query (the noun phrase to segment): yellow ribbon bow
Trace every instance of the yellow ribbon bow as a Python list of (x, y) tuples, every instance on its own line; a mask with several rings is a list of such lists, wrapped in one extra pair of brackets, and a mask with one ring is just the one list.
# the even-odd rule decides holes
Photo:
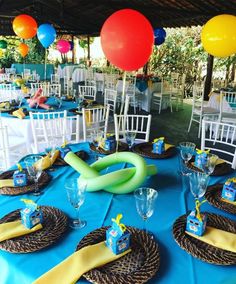
[(204, 200), (201, 202), (198, 200), (196, 200), (195, 204), (196, 214), (196, 218), (201, 222), (202, 222), (202, 218), (200, 212), (200, 206), (208, 200)]
[(209, 154), (210, 153), (210, 149), (203, 151), (205, 150), (197, 149), (196, 147), (196, 150), (197, 154), (201, 154), (204, 153)]
[(68, 143), (66, 140), (65, 140), (63, 144), (62, 143), (61, 148), (65, 148)]
[(164, 141), (164, 137), (158, 137), (160, 138), (155, 138), (153, 142), (153, 143), (157, 143), (159, 140)]
[(20, 163), (17, 163), (17, 167), (20, 173), (21, 172), (23, 171), (22, 165), (21, 167)]
[(118, 214), (116, 218), (114, 218), (116, 219), (112, 218), (112, 222), (116, 223), (117, 225), (123, 233), (126, 231), (126, 226), (124, 224), (120, 223), (120, 221), (123, 217), (123, 215), (122, 214)]

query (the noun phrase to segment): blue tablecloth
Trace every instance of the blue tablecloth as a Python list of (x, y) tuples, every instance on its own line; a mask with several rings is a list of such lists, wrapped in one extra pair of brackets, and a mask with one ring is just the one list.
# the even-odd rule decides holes
[[(172, 235), (172, 226), (174, 221), (181, 215), (186, 213), (186, 211), (193, 209), (194, 203), (193, 198), (185, 181), (177, 172), (179, 168), (179, 158), (176, 156), (169, 159), (163, 160), (157, 160), (145, 159), (148, 164), (155, 163), (158, 169), (158, 174), (146, 180), (145, 185), (155, 188), (159, 192), (154, 213), (147, 222), (147, 228), (154, 233), (155, 237), (158, 242), (160, 247), (161, 261), (160, 269), (157, 274), (149, 283), (170, 284), (207, 284), (211, 283), (218, 284), (231, 284), (236, 283), (236, 271), (235, 267), (220, 266), (209, 264), (195, 258), (188, 254), (177, 245)], [(86, 199), (80, 210), (81, 218), (87, 220), (87, 226), (80, 230), (69, 230), (67, 234), (56, 244), (38, 252), (23, 254), (12, 254), (4, 251), (0, 251), (0, 284), (30, 284), (38, 277), (56, 265), (75, 251), (77, 245), (82, 238), (90, 232), (102, 226), (111, 224), (111, 219), (119, 213), (123, 214), (122, 223), (143, 229), (143, 224), (136, 210), (133, 194), (119, 195), (115, 195), (101, 191), (94, 193), (86, 193)], [(1, 212), (0, 217), (22, 206), (21, 198), (30, 198), (36, 201), (40, 205), (47, 205), (54, 206), (61, 209), (69, 216), (74, 216), (75, 212), (67, 200), (66, 192), (64, 185), (67, 178), (78, 177), (79, 173), (75, 172), (70, 166), (57, 167), (57, 171), (49, 172), (53, 178), (44, 191), (44, 194), (38, 197), (30, 195), (15, 196), (0, 196), (0, 204)], [(236, 221), (236, 217), (219, 210), (206, 203), (202, 206), (203, 210), (226, 216)], [(211, 177), (210, 182), (212, 184), (225, 181), (227, 177)], [(77, 146), (74, 146), (74, 150), (83, 149), (88, 150), (88, 143), (82, 143)], [(78, 283), (88, 283), (86, 280), (82, 279)], [(234, 171), (230, 176), (236, 175)]]
[[(11, 68), (15, 68), (17, 74), (21, 74), (23, 71), (23, 69), (30, 69), (32, 74), (32, 71), (36, 70), (36, 72), (39, 76), (40, 74), (40, 80), (44, 80), (44, 64), (21, 64), (15, 63), (11, 65)], [(51, 79), (51, 74), (54, 74), (54, 65), (52, 64), (47, 64), (46, 67), (46, 79), (49, 80)]]

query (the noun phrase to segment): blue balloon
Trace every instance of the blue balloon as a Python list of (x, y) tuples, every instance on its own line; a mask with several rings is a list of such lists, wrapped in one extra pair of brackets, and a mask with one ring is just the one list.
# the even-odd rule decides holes
[(56, 38), (56, 31), (52, 25), (48, 24), (42, 24), (38, 27), (37, 32), (37, 36), (40, 42), (43, 46), (44, 48), (48, 48), (54, 41)]
[(160, 37), (161, 38), (165, 38), (166, 36), (166, 31), (162, 28), (158, 28), (154, 29), (154, 37), (156, 38)]
[(154, 45), (162, 45), (160, 44), (164, 43), (165, 39), (164, 37), (156, 37), (154, 41)]

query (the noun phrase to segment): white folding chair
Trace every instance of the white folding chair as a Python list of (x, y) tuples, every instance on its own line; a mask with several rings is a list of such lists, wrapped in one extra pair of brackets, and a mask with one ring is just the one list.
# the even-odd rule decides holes
[(60, 98), (61, 96), (61, 85), (59, 84), (50, 84), (49, 87), (49, 94)]
[(5, 68), (5, 73), (8, 74), (16, 74), (16, 69), (14, 68)]
[(93, 131), (98, 130), (102, 130), (104, 133), (104, 137), (106, 136), (108, 123), (109, 115), (110, 105), (105, 106), (107, 107), (100, 106), (102, 107), (90, 108), (84, 108), (82, 109), (83, 121), (83, 131), (84, 141), (86, 141)]
[(51, 84), (60, 84), (60, 76), (57, 74), (51, 74)]
[(112, 113), (113, 116), (116, 111), (116, 107), (117, 95), (117, 91), (112, 89), (105, 89), (104, 98), (104, 106), (110, 105), (110, 110)]
[(73, 88), (73, 83), (72, 79), (67, 76), (64, 76), (63, 87), (64, 94), (70, 95), (69, 94)]
[(34, 142), (32, 146), (33, 153), (37, 153), (41, 151), (44, 151), (46, 147), (50, 147), (54, 142), (57, 146), (61, 146), (65, 142), (66, 124), (67, 113), (66, 110), (59, 112), (46, 112), (48, 113), (40, 112), (29, 112), (30, 117), (32, 133)]
[(188, 133), (189, 132), (191, 128), (192, 122), (195, 122), (199, 124), (198, 138), (200, 137), (201, 131), (202, 120), (204, 116), (209, 116), (217, 118), (219, 114), (219, 111), (216, 109), (209, 107), (205, 107), (204, 104), (204, 100), (203, 95), (204, 95), (202, 87), (197, 87), (195, 84), (193, 87), (193, 98), (192, 111), (188, 129)]
[(96, 101), (96, 92), (97, 94), (96, 87), (94, 86), (83, 86), (79, 85), (79, 94), (83, 99), (87, 99), (91, 100)]
[(81, 138), (83, 134), (82, 127), (82, 117), (79, 115), (75, 115), (73, 116), (67, 116), (66, 121), (66, 126), (65, 137), (66, 141), (70, 144), (78, 143), (81, 142), (82, 139)]
[(150, 133), (151, 121), (152, 116), (150, 114), (148, 115), (129, 115), (131, 114), (125, 115), (119, 115), (115, 114), (114, 118), (116, 141), (124, 139), (125, 135), (125, 132), (127, 132), (131, 131), (136, 132), (136, 137), (135, 142), (148, 142), (149, 140)]
[(210, 149), (214, 153), (216, 153), (220, 158), (224, 159), (227, 163), (231, 164), (232, 168), (235, 169), (236, 167), (236, 125), (224, 123), (217, 121), (211, 120), (207, 120), (203, 119), (202, 121), (201, 150)]
[(50, 90), (50, 84), (48, 83), (32, 83), (30, 84), (31, 88), (31, 94), (34, 95), (40, 87), (43, 91), (43, 96), (49, 96)]
[(220, 108), (219, 121), (227, 123), (232, 123), (236, 124), (236, 92), (230, 92), (222, 91), (220, 95)]

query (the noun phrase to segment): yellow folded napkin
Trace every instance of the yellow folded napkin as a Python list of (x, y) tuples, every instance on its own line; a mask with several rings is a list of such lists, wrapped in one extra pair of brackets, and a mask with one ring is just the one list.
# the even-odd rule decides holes
[(107, 263), (111, 262), (123, 256), (132, 250), (128, 250), (116, 256), (105, 244), (105, 242), (101, 242), (94, 245), (90, 245), (85, 247), (74, 253), (63, 261), (33, 282), (33, 284), (73, 284), (85, 273), (90, 270), (103, 265)]
[(0, 180), (0, 188), (5, 187), (14, 187), (14, 184), (13, 179), (2, 179), (4, 180)]
[(165, 150), (166, 152), (169, 148), (174, 147), (174, 145), (166, 143), (165, 144)]
[(38, 230), (42, 228), (42, 226), (43, 225), (39, 224), (30, 229), (27, 229), (21, 222), (21, 220), (16, 220), (18, 221), (9, 222), (1, 224), (0, 225), (0, 242), (5, 240), (14, 238), (20, 236), (24, 235), (29, 234)]
[(236, 253), (236, 234), (225, 231), (211, 227), (207, 226), (206, 229), (206, 230), (203, 236), (198, 236), (189, 232), (186, 231), (187, 234), (213, 246), (218, 248), (222, 249)]
[(22, 119), (26, 116), (25, 115), (21, 107), (20, 109), (17, 110), (12, 113), (12, 115), (18, 117), (18, 118)]
[(227, 203), (231, 204), (236, 205), (236, 201), (231, 201), (227, 199), (221, 198), (221, 200)]
[(50, 168), (59, 156), (61, 151), (57, 150), (55, 151), (51, 154), (49, 153), (44, 157), (35, 163), (34, 165), (37, 169), (37, 167), (41, 167), (43, 171), (44, 170)]
[(218, 158), (220, 159), (217, 159), (216, 165), (218, 165), (226, 162), (225, 161), (225, 160)]

